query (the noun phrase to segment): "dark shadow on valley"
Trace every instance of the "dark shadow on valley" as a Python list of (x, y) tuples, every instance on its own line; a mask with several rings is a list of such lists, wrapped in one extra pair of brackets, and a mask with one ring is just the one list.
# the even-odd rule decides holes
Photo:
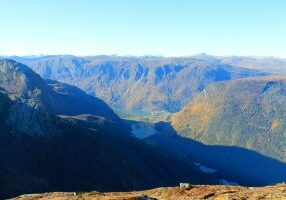
[(165, 122), (160, 122), (156, 124), (156, 129), (161, 132), (159, 134), (153, 135), (145, 139), (146, 142), (152, 143), (176, 152), (186, 161), (200, 163), (211, 168), (218, 170), (217, 174), (221, 177), (225, 177), (229, 180), (237, 182), (241, 185), (254, 186), (260, 186), (284, 182), (286, 181), (286, 163), (280, 161), (263, 155), (257, 152), (243, 148), (231, 146), (211, 145), (207, 145), (191, 139), (180, 137), (169, 123)]

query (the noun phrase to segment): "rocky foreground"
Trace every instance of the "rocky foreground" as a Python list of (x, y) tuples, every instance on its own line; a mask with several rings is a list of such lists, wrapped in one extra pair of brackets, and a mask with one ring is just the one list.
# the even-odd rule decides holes
[(53, 200), (89, 200), (93, 199), (98, 200), (162, 200), (178, 200), (193, 199), (200, 200), (198, 199), (221, 200), (233, 200), (231, 199), (240, 200), (250, 199), (253, 200), (269, 199), (286, 200), (286, 184), (279, 184), (279, 185), (263, 187), (251, 187), (229, 186), (215, 186), (203, 185), (197, 186), (191, 185), (187, 187), (174, 187), (160, 188), (143, 191), (127, 192), (108, 192), (110, 193), (92, 192), (82, 193), (64, 192), (48, 193), (40, 194), (22, 195), (13, 199), (30, 200), (46, 199)]

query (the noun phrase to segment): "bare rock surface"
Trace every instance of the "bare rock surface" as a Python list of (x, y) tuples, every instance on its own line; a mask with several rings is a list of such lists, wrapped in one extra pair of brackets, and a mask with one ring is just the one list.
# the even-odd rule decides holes
[(150, 190), (143, 191), (127, 192), (118, 192), (102, 193), (98, 192), (78, 193), (71, 193), (73, 192), (65, 193), (61, 192), (27, 195), (22, 195), (13, 199), (28, 200), (48, 199), (51, 200), (68, 200), (66, 199), (75, 200), (139, 200), (143, 199), (148, 200), (188, 200), (186, 199), (195, 200), (202, 200), (206, 199), (213, 200), (244, 200), (248, 199), (253, 200), (271, 199), (280, 200), (286, 200), (286, 184), (280, 184), (279, 185), (263, 187), (258, 187), (254, 188), (250, 187), (232, 186), (227, 186), (221, 185), (219, 186), (201, 185), (184, 188), (180, 187), (176, 187), (158, 188)]

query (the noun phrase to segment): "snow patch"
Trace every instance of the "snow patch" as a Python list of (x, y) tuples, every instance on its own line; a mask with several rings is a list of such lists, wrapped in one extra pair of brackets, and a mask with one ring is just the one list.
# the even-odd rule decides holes
[(202, 165), (200, 165), (199, 168), (202, 172), (209, 173), (214, 173), (218, 171), (215, 169), (210, 168)]
[(235, 185), (233, 186), (240, 185), (236, 182), (232, 182), (225, 179), (220, 179), (219, 182), (220, 184), (227, 185)]
[(136, 124), (135, 124), (131, 126), (132, 128), (132, 132), (134, 136), (140, 139), (142, 139), (146, 138), (150, 136), (158, 133), (156, 129), (155, 129), (153, 124), (151, 123), (138, 123)]
[(203, 165), (200, 164), (202, 163), (197, 162), (193, 162), (195, 165), (199, 167), (199, 170), (205, 173), (213, 173), (217, 172), (217, 170)]

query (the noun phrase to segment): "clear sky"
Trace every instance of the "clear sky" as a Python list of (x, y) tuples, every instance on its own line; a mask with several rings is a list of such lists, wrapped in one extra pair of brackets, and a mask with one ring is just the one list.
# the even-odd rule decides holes
[(0, 55), (62, 54), (87, 55), (109, 54), (130, 55), (150, 55), (181, 56), (199, 53), (206, 53), (216, 55), (242, 55), (273, 56), (286, 57), (286, 0), (0, 0)]

